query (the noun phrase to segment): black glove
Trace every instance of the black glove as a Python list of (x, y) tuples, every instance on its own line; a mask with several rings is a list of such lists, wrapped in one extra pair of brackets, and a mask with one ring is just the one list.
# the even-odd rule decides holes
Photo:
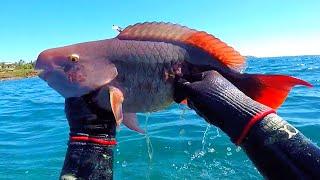
[(70, 138), (78, 136), (87, 136), (102, 139), (114, 139), (116, 132), (116, 124), (114, 116), (112, 112), (104, 110), (97, 106), (96, 103), (92, 102), (92, 98), (95, 92), (81, 97), (69, 98), (65, 100), (65, 113), (68, 120), (69, 125), (70, 129)]
[(183, 78), (177, 78), (175, 82), (174, 99), (178, 103), (185, 99), (188, 101), (188, 106), (195, 110), (198, 114), (211, 124), (215, 125), (228, 134), (232, 141), (240, 145), (241, 142), (255, 122), (259, 120), (268, 114), (276, 112), (274, 110), (253, 100), (247, 96), (216, 71), (208, 71), (203, 73)]

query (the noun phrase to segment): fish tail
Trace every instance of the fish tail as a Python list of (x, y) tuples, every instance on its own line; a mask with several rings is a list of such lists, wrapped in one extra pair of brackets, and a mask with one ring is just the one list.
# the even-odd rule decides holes
[(301, 85), (309, 87), (313, 87), (311, 84), (303, 80), (293, 77), (285, 75), (276, 75), (254, 74), (248, 74), (232, 73), (235, 74), (231, 78), (229, 77), (228, 79), (245, 94), (254, 100), (272, 108), (276, 109), (281, 106), (287, 97), (290, 91), (293, 87), (297, 85)]

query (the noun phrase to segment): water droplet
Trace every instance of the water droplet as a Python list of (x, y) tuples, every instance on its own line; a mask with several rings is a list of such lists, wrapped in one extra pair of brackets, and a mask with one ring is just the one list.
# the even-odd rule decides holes
[(240, 152), (241, 151), (241, 147), (237, 147), (236, 150), (236, 152)]
[(192, 144), (192, 142), (190, 141), (188, 141), (188, 145), (191, 146)]
[(203, 169), (200, 175), (200, 177), (205, 178), (205, 179), (209, 178), (209, 172), (207, 170)]
[(231, 156), (233, 154), (231, 152), (227, 152), (227, 156)]
[(147, 147), (148, 152), (149, 162), (151, 162), (153, 157), (153, 149), (152, 144), (150, 138), (148, 134), (147, 127), (148, 121), (150, 114), (151, 113), (145, 113), (147, 114), (145, 120), (145, 136)]
[(205, 151), (200, 151), (199, 153), (199, 157), (201, 157), (205, 155)]
[(117, 161), (116, 163), (119, 164), (121, 162)]
[(180, 136), (182, 136), (186, 133), (185, 129), (181, 129), (179, 133)]
[(213, 148), (208, 148), (208, 152), (213, 153), (215, 152), (215, 149)]
[(25, 174), (28, 174), (29, 173), (28, 169), (26, 172), (25, 170)]
[(227, 151), (231, 151), (231, 148), (229, 147), (227, 147)]
[(126, 167), (127, 166), (127, 162), (125, 161), (122, 162), (122, 167)]

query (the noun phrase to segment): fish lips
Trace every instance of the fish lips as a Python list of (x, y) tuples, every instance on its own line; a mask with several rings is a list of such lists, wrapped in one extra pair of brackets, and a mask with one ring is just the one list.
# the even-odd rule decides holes
[(41, 79), (46, 80), (46, 79), (48, 75), (52, 70), (46, 67), (47, 66), (41, 66), (37, 61), (35, 68), (35, 72), (36, 70), (37, 74)]
[(39, 74), (38, 75), (39, 77), (45, 81), (47, 81), (47, 80), (49, 76), (52, 72), (50, 71), (41, 70)]
[(49, 76), (53, 71), (54, 70), (46, 68), (42, 69), (41, 67), (41, 69), (36, 67), (35, 70), (36, 71), (38, 76), (45, 81), (47, 81), (47, 80)]
[(49, 78), (55, 74), (59, 74), (63, 76), (64, 76), (64, 74), (63, 70), (59, 69), (37, 69), (36, 71), (38, 72), (38, 76), (45, 81), (48, 82)]

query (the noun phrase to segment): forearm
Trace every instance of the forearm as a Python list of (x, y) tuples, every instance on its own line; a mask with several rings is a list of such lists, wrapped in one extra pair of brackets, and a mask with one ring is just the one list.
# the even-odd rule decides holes
[(320, 179), (320, 150), (317, 146), (313, 144), (296, 129), (285, 121), (275, 114), (275, 110), (267, 106), (255, 101), (249, 97), (218, 73), (214, 71), (210, 71), (187, 78), (192, 82), (183, 79), (177, 79), (175, 89), (176, 101), (179, 102), (186, 97), (188, 101), (188, 105), (192, 108), (209, 123), (218, 127), (230, 137), (231, 141), (238, 145), (242, 146), (245, 151), (261, 173), (266, 177), (272, 179)]
[(113, 179), (113, 148), (116, 144), (115, 136), (116, 134), (116, 124), (114, 118), (113, 113), (99, 108), (94, 103), (90, 101), (91, 97), (83, 97), (81, 98), (72, 98), (66, 99), (65, 113), (70, 127), (70, 137), (63, 168), (61, 174), (61, 179)]
[(280, 178), (285, 179), (320, 179), (320, 149), (316, 146), (295, 128), (275, 114), (270, 114), (254, 126), (252, 128), (247, 136), (241, 145), (244, 150), (262, 174), (269, 179), (276, 179)]

